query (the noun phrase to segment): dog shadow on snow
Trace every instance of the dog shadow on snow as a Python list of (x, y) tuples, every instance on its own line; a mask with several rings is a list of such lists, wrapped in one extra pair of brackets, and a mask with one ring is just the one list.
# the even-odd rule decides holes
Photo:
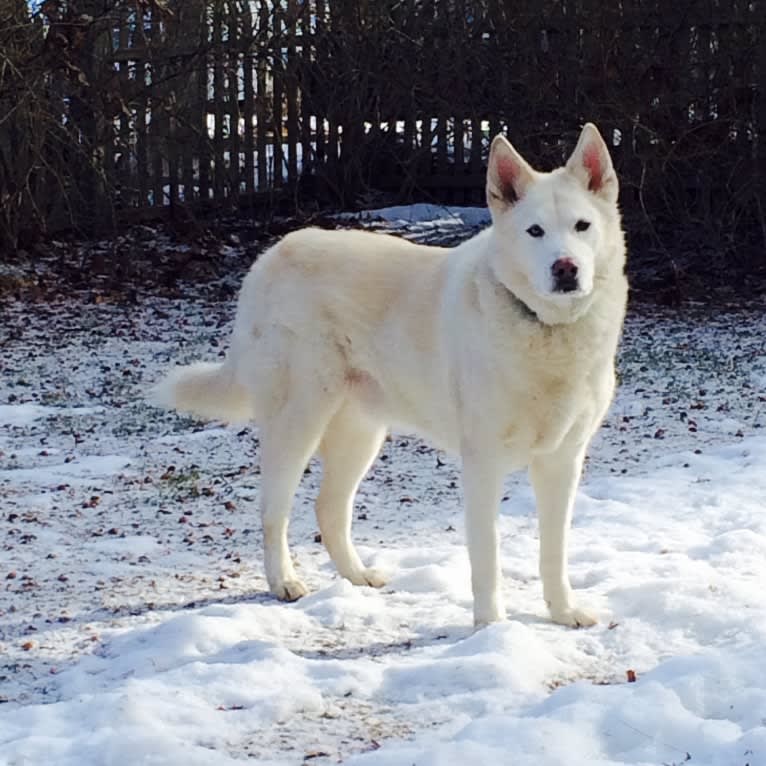
[(310, 649), (291, 648), (291, 652), (304, 659), (311, 660), (351, 660), (361, 657), (382, 657), (401, 654), (413, 650), (422, 649), (441, 644), (446, 645), (456, 643), (472, 635), (473, 629), (458, 625), (450, 625), (438, 630), (425, 632), (403, 640), (346, 643), (337, 645)]

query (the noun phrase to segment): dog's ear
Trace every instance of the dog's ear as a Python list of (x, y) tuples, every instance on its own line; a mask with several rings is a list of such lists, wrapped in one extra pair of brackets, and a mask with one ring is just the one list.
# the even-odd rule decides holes
[(591, 123), (587, 123), (582, 130), (576, 146), (566, 165), (567, 170), (575, 176), (588, 190), (609, 202), (613, 203), (617, 201), (619, 188), (617, 178), (607, 146), (597, 128)]
[(515, 203), (523, 196), (526, 188), (534, 175), (534, 171), (503, 135), (499, 134), (494, 138), (491, 146), (488, 164), (486, 189), (488, 206), (492, 209), (500, 206), (504, 207)]

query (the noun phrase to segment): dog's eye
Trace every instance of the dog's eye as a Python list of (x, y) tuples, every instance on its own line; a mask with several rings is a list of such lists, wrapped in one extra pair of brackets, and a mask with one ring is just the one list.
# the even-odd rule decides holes
[(575, 227), (576, 232), (583, 232), (588, 230), (591, 225), (589, 221), (583, 220), (581, 219), (576, 222)]
[(538, 224), (534, 224), (526, 230), (529, 235), (535, 238), (539, 238), (544, 236), (544, 230)]

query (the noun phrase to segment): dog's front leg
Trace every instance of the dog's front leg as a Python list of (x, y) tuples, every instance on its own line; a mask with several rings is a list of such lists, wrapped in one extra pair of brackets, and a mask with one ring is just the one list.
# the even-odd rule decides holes
[(539, 523), (540, 547), (540, 568), (544, 597), (554, 622), (574, 627), (590, 626), (597, 622), (597, 618), (587, 611), (577, 607), (568, 576), (568, 558), (567, 545), (573, 505), (584, 459), (585, 449), (582, 445), (576, 449), (561, 449), (555, 453), (534, 458), (529, 465), (529, 477), (535, 493)]
[(503, 468), (488, 450), (477, 450), (467, 447), (462, 450), (462, 471), (464, 495), (467, 542), (471, 568), (472, 588), (474, 600), (474, 624), (478, 627), (505, 619), (505, 610), (502, 604), (502, 595), (498, 537), (496, 519), (498, 511), (504, 473)]

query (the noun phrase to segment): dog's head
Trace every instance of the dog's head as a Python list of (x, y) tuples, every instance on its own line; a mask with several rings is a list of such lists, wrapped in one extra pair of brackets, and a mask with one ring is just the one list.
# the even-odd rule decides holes
[(607, 147), (595, 126), (589, 123), (583, 128), (576, 147), (566, 165), (548, 173), (535, 171), (502, 135), (496, 136), (491, 147), (487, 177), (487, 199), (493, 222), (492, 264), (496, 277), (545, 322), (553, 324), (575, 321), (589, 308), (599, 275), (613, 267), (622, 270), (622, 264), (613, 264), (608, 261), (622, 256), (622, 236), (617, 205), (618, 182)]

